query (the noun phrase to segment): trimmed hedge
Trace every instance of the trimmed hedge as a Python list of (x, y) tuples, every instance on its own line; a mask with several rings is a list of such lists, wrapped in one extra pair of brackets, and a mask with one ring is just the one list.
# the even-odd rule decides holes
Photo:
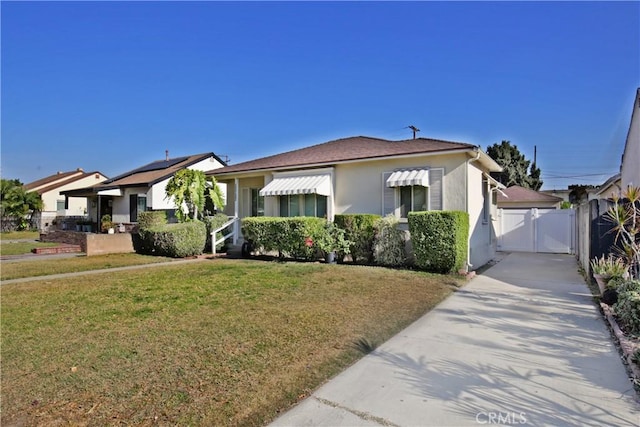
[(417, 267), (428, 271), (440, 273), (448, 273), (457, 271), (466, 267), (468, 248), (469, 226), (469, 217), (466, 212), (458, 211), (428, 211), (426, 212), (409, 212), (408, 217), (409, 228), (415, 257), (415, 263)]
[(262, 252), (277, 251), (280, 257), (289, 256), (295, 258), (313, 259), (322, 256), (325, 249), (323, 243), (329, 240), (326, 219), (313, 217), (250, 217), (242, 219), (242, 232), (244, 237), (252, 242), (253, 248)]
[(167, 216), (165, 211), (146, 211), (138, 213), (137, 218), (138, 226), (140, 230), (146, 229), (167, 224)]
[(140, 229), (139, 234), (143, 245), (142, 249), (153, 255), (179, 258), (203, 254), (207, 236), (205, 223), (198, 221), (190, 221), (190, 222), (160, 225), (144, 229)]
[[(345, 239), (351, 241), (350, 249), (350, 253), (354, 262), (363, 261), (368, 263), (372, 263), (374, 258), (373, 251), (375, 235), (375, 225), (376, 221), (380, 220), (381, 216), (373, 214), (342, 214), (340, 215), (335, 215), (334, 221), (335, 225), (345, 231)], [(346, 254), (337, 254), (341, 259)]]
[(398, 229), (399, 220), (394, 215), (389, 215), (385, 217), (378, 219), (375, 224), (376, 233), (373, 248), (373, 254), (375, 263), (382, 266), (397, 267), (404, 265), (406, 262), (406, 256), (404, 232)]

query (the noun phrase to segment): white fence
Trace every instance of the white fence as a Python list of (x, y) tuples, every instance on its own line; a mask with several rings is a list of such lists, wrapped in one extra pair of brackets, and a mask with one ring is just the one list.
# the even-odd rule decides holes
[(562, 253), (571, 254), (575, 252), (575, 211), (571, 209), (498, 209), (498, 225), (497, 229), (498, 239), (498, 250), (505, 251)]

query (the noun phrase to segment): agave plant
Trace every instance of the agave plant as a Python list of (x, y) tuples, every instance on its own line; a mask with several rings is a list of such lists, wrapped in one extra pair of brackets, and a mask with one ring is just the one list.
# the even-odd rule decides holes
[(610, 207), (605, 216), (614, 225), (613, 230), (615, 234), (615, 242), (620, 246), (616, 248), (616, 254), (623, 259), (629, 267), (629, 272), (632, 278), (640, 278), (640, 187), (636, 187), (628, 186), (620, 195), (614, 197), (614, 205)]

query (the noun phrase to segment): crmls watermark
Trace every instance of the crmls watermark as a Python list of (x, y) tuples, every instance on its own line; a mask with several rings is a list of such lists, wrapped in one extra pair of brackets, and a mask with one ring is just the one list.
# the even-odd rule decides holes
[(487, 412), (484, 411), (477, 413), (475, 418), (477, 423), (483, 425), (490, 425), (494, 424), (501, 425), (519, 425), (527, 423), (526, 413), (522, 412)]

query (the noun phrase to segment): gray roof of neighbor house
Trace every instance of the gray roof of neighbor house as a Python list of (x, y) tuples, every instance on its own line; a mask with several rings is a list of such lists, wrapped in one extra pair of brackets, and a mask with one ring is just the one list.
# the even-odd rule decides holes
[(498, 193), (497, 198), (498, 203), (505, 202), (563, 202), (562, 198), (554, 196), (519, 186), (514, 185), (507, 188)]
[(84, 172), (82, 168), (79, 168), (74, 171), (62, 172), (60, 171), (54, 174), (26, 184), (23, 186), (26, 191), (35, 191), (41, 195), (47, 192), (54, 190), (63, 186), (77, 181), (92, 175), (97, 174), (107, 177), (99, 171), (88, 172)]
[(471, 144), (423, 138), (394, 141), (363, 136), (356, 136), (331, 141), (287, 152), (245, 162), (211, 171), (207, 174), (219, 176), (230, 173), (317, 166), (346, 162), (396, 157), (439, 152), (460, 152), (477, 151), (484, 155), (482, 159), (491, 171), (499, 171), (503, 169), (478, 147)]
[(171, 177), (178, 171), (213, 156), (218, 161), (224, 165), (225, 163), (212, 152), (155, 161), (140, 167), (124, 173), (93, 186), (82, 189), (65, 191), (63, 194), (70, 195), (78, 195), (81, 193), (97, 193), (98, 191), (124, 187), (149, 187), (160, 181)]

